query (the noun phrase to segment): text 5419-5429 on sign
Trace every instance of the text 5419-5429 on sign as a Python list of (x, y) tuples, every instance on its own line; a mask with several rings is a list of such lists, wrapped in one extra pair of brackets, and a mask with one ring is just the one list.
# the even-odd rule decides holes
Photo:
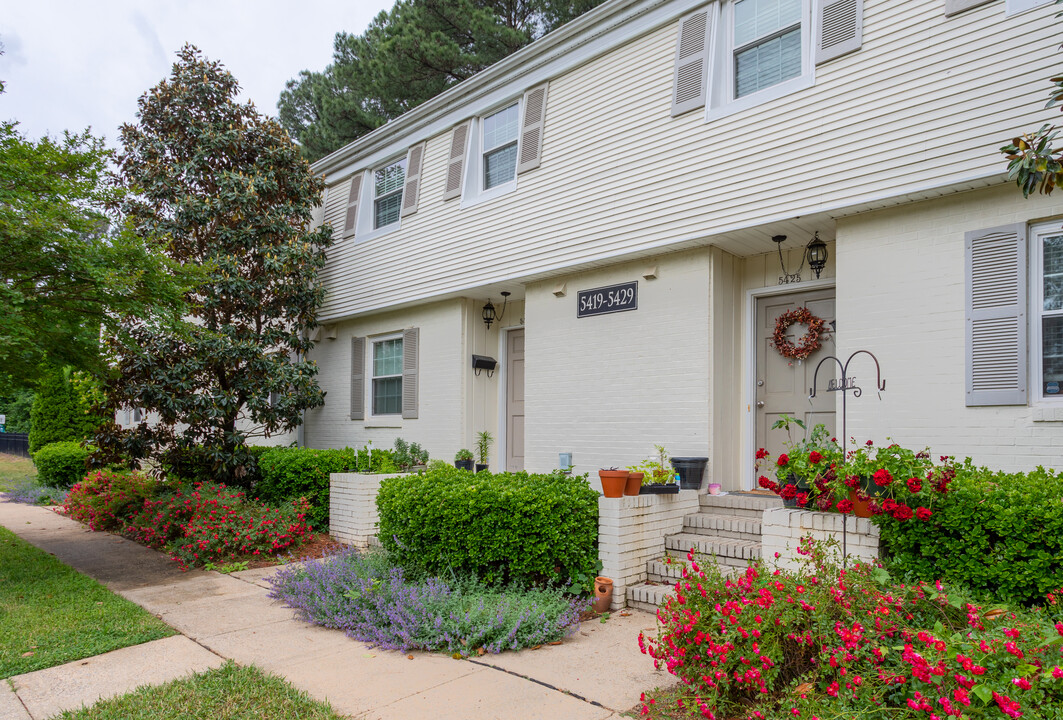
[(577, 298), (577, 317), (584, 317), (633, 310), (638, 308), (638, 284), (636, 280), (627, 283), (580, 291)]

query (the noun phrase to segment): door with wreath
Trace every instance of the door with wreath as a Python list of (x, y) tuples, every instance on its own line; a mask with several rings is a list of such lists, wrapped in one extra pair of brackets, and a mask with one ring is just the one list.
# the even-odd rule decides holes
[[(771, 427), (784, 415), (800, 419), (809, 431), (817, 424), (824, 424), (831, 433), (835, 432), (835, 393), (825, 391), (828, 382), (839, 374), (834, 362), (825, 363), (820, 371), (816, 397), (809, 401), (809, 389), (812, 385), (815, 368), (822, 358), (836, 354), (834, 324), (835, 318), (835, 294), (833, 288), (799, 293), (761, 297), (756, 299), (755, 386), (755, 448), (765, 448), (772, 459), (785, 451), (787, 442), (803, 440), (805, 430), (792, 426), (789, 437), (786, 430)], [(770, 467), (763, 466), (760, 472), (774, 478)], [(756, 476), (750, 480), (756, 488)]]

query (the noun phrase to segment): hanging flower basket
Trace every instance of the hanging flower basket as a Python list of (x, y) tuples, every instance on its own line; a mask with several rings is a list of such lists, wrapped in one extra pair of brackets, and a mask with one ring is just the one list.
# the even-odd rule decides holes
[[(772, 345), (783, 357), (802, 360), (807, 358), (821, 347), (822, 337), (827, 332), (826, 323), (821, 319), (814, 315), (806, 308), (800, 308), (782, 314), (777, 318), (772, 338)], [(808, 330), (799, 343), (795, 345), (786, 339), (787, 330), (794, 324), (806, 325)]]

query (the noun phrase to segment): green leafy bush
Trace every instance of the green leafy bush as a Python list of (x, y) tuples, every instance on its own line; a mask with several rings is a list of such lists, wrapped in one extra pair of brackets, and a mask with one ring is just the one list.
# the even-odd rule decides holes
[(93, 404), (100, 398), (98, 383), (83, 373), (66, 369), (51, 369), (38, 384), (31, 408), (31, 424), (29, 440), (29, 448), (32, 454), (49, 444), (64, 441), (81, 441), (90, 439), (104, 419), (92, 413)]
[(976, 467), (968, 460), (955, 468), (957, 472), (946, 494), (937, 499), (932, 517), (923, 523), (880, 522), (881, 539), (894, 565), (912, 577), (930, 581), (940, 579), (966, 585), (974, 591), (1025, 604), (1038, 603), (1046, 594), (1063, 588), (1063, 477), (1055, 471), (1041, 468), (1029, 473), (1004, 473)]
[[(216, 481), (226, 460), (224, 454), (219, 451), (212, 452), (200, 444), (190, 447), (175, 448), (167, 454), (162, 464), (163, 469), (168, 477), (191, 482), (207, 483)], [(276, 449), (272, 446), (244, 446), (237, 449), (233, 461), (243, 468), (238, 478), (234, 472), (225, 485), (252, 491), (262, 477), (257, 463), (264, 453)]]
[(572, 477), (561, 474), (531, 475), (524, 473), (475, 474), (451, 467), (436, 467), (423, 474), (384, 479), (378, 492), (379, 536), (385, 548), (408, 570), (449, 577), (451, 573), (476, 576), (488, 582), (565, 583), (594, 572), (597, 565), (598, 492), (590, 488), (585, 476)]
[(34, 453), (33, 459), (38, 471), (38, 480), (42, 485), (66, 488), (76, 483), (86, 475), (86, 460), (89, 454), (89, 450), (81, 446), (79, 442), (69, 441), (51, 443), (42, 447)]
[(350, 448), (341, 449), (317, 449), (288, 447), (269, 449), (258, 458), (258, 471), (261, 476), (254, 489), (255, 494), (267, 503), (280, 504), (303, 497), (310, 503), (309, 518), (314, 530), (323, 531), (328, 530), (329, 518), (329, 474), (349, 471), (370, 472), (397, 472), (390, 452), (375, 449), (371, 454), (365, 449), (356, 451)]
[(139, 510), (145, 502), (156, 494), (156, 482), (139, 473), (98, 471), (89, 475), (70, 489), (63, 511), (73, 519), (86, 523), (94, 530), (119, 530), (126, 524), (126, 520)]

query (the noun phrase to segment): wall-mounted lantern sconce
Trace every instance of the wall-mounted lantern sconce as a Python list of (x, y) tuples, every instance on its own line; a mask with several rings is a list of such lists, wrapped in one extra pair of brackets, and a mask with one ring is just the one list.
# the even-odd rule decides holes
[(818, 230), (806, 248), (806, 254), (808, 263), (818, 279), (827, 262), (828, 255), (827, 246), (818, 236)]
[(497, 366), (497, 361), (492, 357), (473, 354), (472, 357), (472, 366), (476, 377), (480, 375), (481, 370), (487, 370), (489, 378), (493, 376), (493, 372)]
[(492, 323), (496, 320), (500, 322), (503, 318), (508, 298), (512, 294), (507, 291), (502, 291), (501, 294), (504, 299), (502, 310), (496, 315), (495, 308), (489, 299), (487, 303), (482, 310), (482, 317), (488, 330)]

